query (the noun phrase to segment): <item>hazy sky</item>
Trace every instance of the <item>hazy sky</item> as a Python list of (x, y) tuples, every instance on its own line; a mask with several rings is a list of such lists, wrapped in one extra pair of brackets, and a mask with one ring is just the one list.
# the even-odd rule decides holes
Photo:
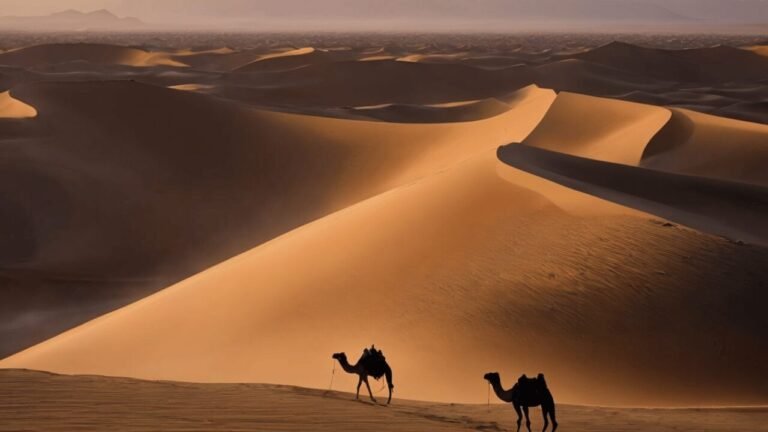
[(478, 22), (485, 20), (509, 20), (516, 19), (619, 21), (657, 22), (661, 23), (680, 20), (708, 21), (712, 22), (762, 24), (768, 23), (768, 0), (0, 0), (0, 15), (40, 15), (70, 9), (88, 11), (105, 8), (123, 16), (136, 16), (149, 23), (210, 25), (243, 22), (333, 22), (334, 20), (353, 23), (357, 20), (410, 20), (414, 23), (423, 21)]

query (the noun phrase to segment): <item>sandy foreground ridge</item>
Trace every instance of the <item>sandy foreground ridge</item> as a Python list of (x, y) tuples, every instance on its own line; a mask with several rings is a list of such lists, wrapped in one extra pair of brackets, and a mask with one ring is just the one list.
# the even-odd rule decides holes
[[(616, 43), (567, 53), (399, 47), (165, 50), (97, 44), (63, 44), (16, 48), (0, 53), (0, 191), (5, 242), (0, 251), (0, 280), (7, 289), (0, 329), (7, 357), (0, 361), (0, 415), (12, 425), (48, 430), (93, 430), (130, 421), (134, 431), (167, 428), (252, 430), (255, 422), (268, 430), (331, 429), (346, 421), (352, 430), (370, 424), (400, 430), (509, 430), (515, 417), (510, 407), (472, 405), (486, 402), (485, 371), (499, 371), (507, 388), (519, 374), (544, 372), (558, 402), (583, 405), (676, 407), (765, 405), (768, 401), (768, 321), (765, 314), (768, 253), (768, 126), (755, 92), (763, 92), (768, 63), (761, 47), (666, 50)], [(764, 430), (763, 409), (618, 409), (563, 406), (558, 415), (571, 430)], [(372, 342), (384, 350), (394, 370), (396, 403), (390, 409), (352, 402), (349, 394), (322, 392), (329, 384), (332, 352), (346, 351), (352, 358)], [(355, 378), (338, 374), (334, 389), (352, 391)], [(110, 408), (87, 412), (97, 399)]]

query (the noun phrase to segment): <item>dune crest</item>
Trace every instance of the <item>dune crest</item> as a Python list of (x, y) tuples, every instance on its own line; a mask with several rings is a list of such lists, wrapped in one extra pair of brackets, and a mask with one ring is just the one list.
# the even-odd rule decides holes
[(635, 165), (639, 163), (647, 143), (669, 119), (671, 115), (669, 110), (662, 108), (565, 92), (561, 92), (542, 121), (523, 143), (527, 145), (587, 158), (631, 165)]
[(709, 177), (768, 186), (768, 125), (747, 122), (714, 116), (683, 109), (672, 109), (672, 119), (649, 143), (643, 155), (642, 166), (655, 169), (685, 174)]

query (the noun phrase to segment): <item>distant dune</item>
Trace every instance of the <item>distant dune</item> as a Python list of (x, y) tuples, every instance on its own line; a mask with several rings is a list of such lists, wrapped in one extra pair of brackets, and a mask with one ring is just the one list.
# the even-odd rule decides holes
[[(291, 68), (280, 73), (257, 77), (232, 74), (227, 79), (228, 86), (221, 88), (217, 93), (227, 97), (255, 101), (262, 100), (284, 105), (334, 106), (362, 106), (389, 103), (418, 104), (430, 104), (486, 98), (514, 91), (533, 82), (531, 71), (524, 67), (495, 70), (485, 70), (457, 64), (445, 64), (419, 63), (390, 60), (364, 61), (317, 61), (306, 56), (293, 56), (259, 61), (239, 71), (245, 74), (255, 66), (290, 60)], [(252, 86), (246, 83), (254, 78), (262, 82), (260, 86)]]
[(575, 56), (580, 59), (633, 72), (632, 73), (674, 81), (703, 82), (723, 82), (728, 81), (758, 79), (768, 71), (768, 58), (746, 50), (723, 46), (708, 48), (673, 51), (658, 49), (644, 48), (624, 43), (615, 42), (599, 48)]
[(184, 66), (183, 64), (172, 60), (161, 54), (154, 54), (142, 49), (134, 48), (120, 47), (109, 45), (82, 43), (84, 44), (54, 44), (34, 46), (10, 51), (0, 54), (0, 64), (6, 64), (28, 68), (35, 68), (71, 62), (83, 62), (102, 65), (149, 66), (159, 66), (163, 65), (178, 66)]

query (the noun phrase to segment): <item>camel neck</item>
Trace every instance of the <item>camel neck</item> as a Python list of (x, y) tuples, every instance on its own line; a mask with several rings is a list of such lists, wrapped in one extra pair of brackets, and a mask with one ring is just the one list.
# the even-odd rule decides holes
[(505, 391), (502, 386), (500, 380), (496, 381), (493, 381), (491, 384), (495, 393), (500, 400), (507, 402), (509, 402), (511, 398), (510, 395), (511, 392)]
[(348, 373), (356, 373), (356, 370), (357, 371), (355, 367), (349, 364), (349, 363), (345, 357), (343, 357), (339, 359), (338, 360), (343, 370)]

